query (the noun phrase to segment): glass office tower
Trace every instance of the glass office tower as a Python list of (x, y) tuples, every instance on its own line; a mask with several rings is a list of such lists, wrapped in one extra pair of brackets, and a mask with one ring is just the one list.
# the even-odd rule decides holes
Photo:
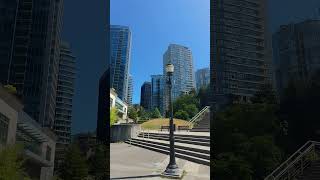
[(152, 96), (151, 91), (151, 82), (144, 82), (144, 83), (141, 87), (141, 91), (140, 106), (141, 106), (145, 109), (148, 110), (152, 110), (151, 105), (151, 100)]
[(196, 87), (198, 91), (201, 87), (207, 87), (210, 83), (210, 69), (208, 68), (202, 68), (204, 69), (200, 69), (196, 71), (195, 75), (196, 83)]
[(151, 109), (153, 109), (158, 108), (162, 115), (164, 115), (165, 111), (164, 102), (164, 97), (165, 83), (164, 76), (162, 75), (152, 75), (151, 78)]
[(111, 36), (111, 51), (110, 74), (110, 87), (115, 89), (117, 94), (120, 99), (126, 102), (127, 102), (129, 77), (130, 58), (131, 50), (131, 32), (129, 28), (129, 27), (124, 26), (112, 25), (110, 30)]

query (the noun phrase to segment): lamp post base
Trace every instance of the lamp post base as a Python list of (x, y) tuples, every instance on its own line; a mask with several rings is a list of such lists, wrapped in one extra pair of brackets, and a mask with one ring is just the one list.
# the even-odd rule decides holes
[(165, 178), (176, 179), (181, 179), (182, 175), (183, 175), (183, 171), (180, 169), (179, 169), (177, 165), (168, 165), (165, 171), (160, 175), (163, 175), (161, 176)]

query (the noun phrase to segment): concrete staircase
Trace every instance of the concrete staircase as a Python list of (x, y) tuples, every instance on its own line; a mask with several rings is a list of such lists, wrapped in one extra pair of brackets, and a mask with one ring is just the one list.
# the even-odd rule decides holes
[(320, 180), (320, 142), (312, 141), (308, 141), (293, 154), (284, 162), (279, 166), (270, 174), (263, 180)]
[(309, 167), (305, 169), (303, 175), (302, 175), (297, 179), (302, 180), (320, 180), (320, 161), (314, 161), (316, 162), (312, 162)]
[(205, 111), (204, 111), (202, 116), (200, 116), (201, 119), (200, 120), (196, 122), (195, 126), (191, 130), (191, 132), (210, 132), (210, 112), (211, 111), (207, 110)]
[[(210, 164), (210, 136), (204, 136), (183, 134), (175, 134), (175, 147), (176, 157), (187, 160), (193, 162), (209, 166)], [(126, 143), (154, 151), (165, 154), (169, 154), (169, 133), (139, 133), (138, 137), (130, 139)]]

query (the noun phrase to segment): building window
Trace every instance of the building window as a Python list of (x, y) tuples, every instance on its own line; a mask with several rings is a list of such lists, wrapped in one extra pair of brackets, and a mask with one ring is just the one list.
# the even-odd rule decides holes
[(6, 144), (8, 135), (8, 134), (9, 118), (4, 115), (1, 112), (0, 115), (0, 143), (2, 144)]

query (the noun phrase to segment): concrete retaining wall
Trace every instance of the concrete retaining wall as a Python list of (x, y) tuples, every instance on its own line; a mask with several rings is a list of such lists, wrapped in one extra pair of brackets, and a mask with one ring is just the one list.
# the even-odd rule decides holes
[(112, 143), (117, 142), (122, 142), (127, 140), (131, 138), (137, 137), (137, 136), (141, 130), (141, 125), (137, 124), (120, 124), (118, 125), (113, 125), (111, 128), (110, 135), (111, 141)]

